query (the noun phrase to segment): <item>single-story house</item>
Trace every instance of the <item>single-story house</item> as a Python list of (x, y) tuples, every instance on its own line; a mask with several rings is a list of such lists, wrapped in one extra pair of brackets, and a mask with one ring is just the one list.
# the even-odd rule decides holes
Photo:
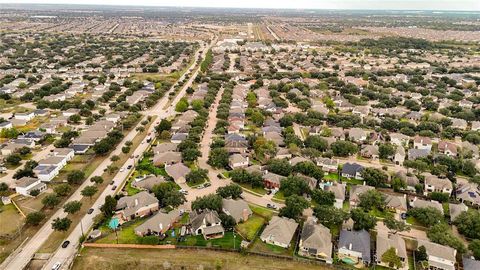
[(278, 246), (285, 248), (289, 247), (298, 226), (298, 224), (295, 220), (291, 219), (285, 217), (273, 216), (269, 223), (265, 228), (260, 237), (261, 240), (266, 243)]

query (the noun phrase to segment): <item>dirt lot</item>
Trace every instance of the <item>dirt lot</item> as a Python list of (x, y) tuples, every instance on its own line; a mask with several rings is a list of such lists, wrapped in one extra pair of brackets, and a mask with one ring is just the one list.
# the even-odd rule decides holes
[(325, 270), (330, 268), (323, 266), (256, 256), (250, 255), (246, 256), (236, 253), (201, 250), (187, 250), (183, 249), (171, 250), (123, 249), (109, 249), (87, 248), (82, 251), (81, 256), (77, 257), (73, 267), (74, 270), (107, 269), (117, 270), (130, 269), (216, 269), (250, 270), (252, 269), (275, 270), (291, 269), (302, 270)]

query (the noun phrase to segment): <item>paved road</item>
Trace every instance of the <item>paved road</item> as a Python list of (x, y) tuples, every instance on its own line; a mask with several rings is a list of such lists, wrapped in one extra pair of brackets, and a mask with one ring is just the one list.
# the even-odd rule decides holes
[[(15, 169), (9, 170), (7, 170), (7, 173), (3, 176), (1, 177), (0, 182), (5, 182), (9, 187), (13, 188), (16, 186), (15, 181), (13, 177), (17, 170), (21, 169), (26, 162), (27, 161), (22, 161), (21, 165)], [(33, 152), (32, 154), (33, 154), (32, 158), (29, 160), (39, 161), (45, 158), (49, 155), (51, 150), (55, 148), (52, 143), (51, 145), (49, 145), (43, 149), (37, 152)]]
[[(79, 244), (79, 239), (82, 234), (82, 230), (86, 233), (93, 225), (93, 218), (100, 213), (99, 208), (104, 202), (106, 196), (115, 194), (116, 190), (106, 188), (95, 202), (92, 207), (94, 211), (92, 214), (84, 216), (81, 220), (80, 224), (77, 225), (67, 238), (72, 243), (66, 248), (59, 247), (50, 259), (45, 265), (43, 269), (51, 269), (56, 262), (61, 262), (65, 267), (73, 259)], [(181, 89), (176, 97), (171, 102), (172, 106), (168, 107), (167, 109), (163, 109), (168, 102), (168, 93), (150, 110), (146, 111), (145, 116), (152, 115), (158, 116), (157, 121), (175, 115), (174, 106), (185, 94), (187, 88), (191, 86), (195, 78), (198, 74), (200, 70), (196, 69), (190, 78)], [(126, 170), (122, 172), (118, 172), (114, 179), (115, 179), (115, 185), (120, 186), (122, 182), (126, 179), (130, 171)], [(144, 141), (134, 150), (133, 155), (137, 155), (141, 156), (145, 152), (149, 145), (149, 144)], [(202, 58), (204, 58), (208, 50), (214, 42), (213, 40), (212, 43), (206, 48), (201, 48), (195, 55), (195, 59), (197, 59), (199, 55), (199, 51), (203, 49)], [(197, 63), (196, 61), (185, 74), (178, 80), (181, 81), (193, 70)], [(152, 125), (147, 132), (154, 132), (155, 125)], [(169, 90), (172, 91), (173, 87)], [(134, 162), (129, 160), (128, 162)]]

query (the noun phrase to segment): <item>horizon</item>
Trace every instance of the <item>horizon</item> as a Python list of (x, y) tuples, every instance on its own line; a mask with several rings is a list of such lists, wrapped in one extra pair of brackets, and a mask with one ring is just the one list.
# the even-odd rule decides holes
[(391, 0), (393, 1), (368, 0), (360, 2), (352, 0), (340, 1), (326, 0), (322, 1), (304, 0), (298, 0), (295, 7), (290, 1), (265, 1), (259, 4), (251, 0), (244, 1), (244, 4), (231, 3), (213, 4), (221, 1), (217, 0), (203, 1), (199, 4), (192, 0), (182, 0), (172, 3), (167, 1), (139, 0), (134, 5), (124, 0), (106, 0), (99, 3), (93, 0), (85, 0), (81, 2), (66, 0), (41, 0), (37, 1), (27, 0), (19, 0), (15, 2), (0, 0), (0, 9), (5, 8), (1, 5), (18, 6), (31, 6), (54, 5), (105, 7), (146, 7), (169, 8), (215, 8), (219, 9), (278, 10), (325, 10), (380, 11), (403, 11), (446, 12), (467, 12), (476, 13), (480, 12), (480, 1), (462, 0), (458, 1), (444, 0), (437, 1), (433, 0), (428, 0), (418, 3), (415, 1), (403, 1)]

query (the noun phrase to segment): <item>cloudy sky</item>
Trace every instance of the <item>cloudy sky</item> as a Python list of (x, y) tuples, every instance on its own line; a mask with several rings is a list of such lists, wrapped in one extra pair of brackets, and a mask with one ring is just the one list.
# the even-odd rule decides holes
[(480, 11), (480, 0), (293, 0), (237, 0), (233, 1), (225, 0), (137, 0), (133, 1), (129, 0), (0, 0), (0, 9), (2, 3), (47, 3), (88, 4), (123, 5), (171, 6), (206, 7), (230, 7), (253, 8), (295, 8), (302, 9), (306, 8), (317, 9), (384, 9), (407, 10), (453, 10)]

